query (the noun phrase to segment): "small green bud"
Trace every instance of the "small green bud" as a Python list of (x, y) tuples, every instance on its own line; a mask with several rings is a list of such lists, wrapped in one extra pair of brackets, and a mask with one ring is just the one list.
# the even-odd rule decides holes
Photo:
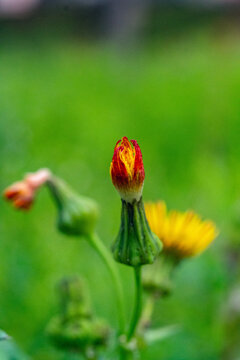
[(67, 321), (73, 318), (81, 317), (82, 318), (90, 318), (92, 314), (90, 308), (89, 298), (86, 289), (85, 285), (82, 279), (76, 276), (75, 277), (67, 278), (63, 279), (59, 284), (57, 288), (60, 301), (60, 307), (63, 321)]
[(74, 319), (65, 323), (62, 322), (62, 317), (56, 316), (50, 323), (47, 329), (47, 332), (50, 339), (56, 347), (64, 349), (69, 349), (79, 351), (85, 351), (88, 346), (95, 346), (105, 345), (108, 338), (109, 333), (109, 329), (105, 322), (100, 320), (82, 319)]
[(48, 186), (56, 202), (58, 209), (58, 227), (60, 231), (68, 235), (73, 235), (84, 236), (88, 235), (92, 233), (95, 227), (98, 216), (98, 209), (97, 205), (94, 200), (81, 196), (77, 194), (72, 190), (61, 180), (53, 176), (47, 183)]
[(85, 352), (88, 347), (90, 346), (95, 348), (106, 343), (109, 333), (109, 327), (104, 321), (94, 318), (90, 309), (87, 293), (82, 280), (77, 277), (73, 277), (61, 281), (58, 287), (58, 291), (60, 299), (60, 313), (51, 320), (47, 328), (47, 333), (50, 339), (57, 348), (73, 350), (77, 352)]
[(174, 257), (163, 252), (156, 260), (153, 265), (144, 267), (142, 274), (143, 287), (145, 291), (157, 297), (161, 295), (164, 296), (168, 295), (173, 291), (172, 273), (174, 269), (178, 262)]
[(139, 201), (135, 200), (131, 203), (122, 200), (121, 226), (117, 237), (112, 249), (115, 260), (121, 263), (134, 267), (146, 264), (152, 264), (161, 250), (162, 246), (161, 242), (157, 236), (150, 230), (145, 214), (142, 198)]

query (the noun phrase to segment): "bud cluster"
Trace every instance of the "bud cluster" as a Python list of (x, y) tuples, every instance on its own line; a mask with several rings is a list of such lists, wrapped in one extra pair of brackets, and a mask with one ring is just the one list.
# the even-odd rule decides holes
[(60, 302), (60, 312), (50, 322), (47, 328), (47, 333), (50, 339), (56, 347), (64, 349), (69, 349), (77, 352), (84, 353), (88, 347), (96, 348), (105, 345), (107, 341), (109, 333), (109, 328), (105, 321), (99, 319), (95, 319), (91, 311), (85, 288), (82, 280), (77, 277), (65, 279), (60, 283), (58, 289), (58, 294)]

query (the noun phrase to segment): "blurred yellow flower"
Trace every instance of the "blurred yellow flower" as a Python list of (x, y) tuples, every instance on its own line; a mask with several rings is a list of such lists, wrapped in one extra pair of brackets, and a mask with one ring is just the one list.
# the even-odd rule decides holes
[(162, 242), (164, 247), (164, 252), (174, 254), (179, 259), (196, 255), (205, 250), (218, 234), (216, 226), (213, 222), (208, 220), (204, 221), (196, 214), (192, 211), (181, 212), (175, 211), (167, 211), (166, 204), (162, 201), (154, 203), (153, 202), (145, 203), (145, 210), (147, 219), (151, 229), (159, 238)]

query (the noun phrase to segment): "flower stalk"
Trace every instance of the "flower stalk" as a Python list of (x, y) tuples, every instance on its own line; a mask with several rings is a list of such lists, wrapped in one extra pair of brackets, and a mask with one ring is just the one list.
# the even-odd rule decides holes
[(130, 341), (131, 339), (135, 334), (135, 333), (138, 323), (141, 314), (142, 306), (142, 293), (141, 274), (141, 266), (139, 266), (134, 268), (135, 282), (135, 287), (136, 285), (135, 292), (135, 300), (133, 316), (130, 325), (129, 330), (127, 336), (127, 340)]

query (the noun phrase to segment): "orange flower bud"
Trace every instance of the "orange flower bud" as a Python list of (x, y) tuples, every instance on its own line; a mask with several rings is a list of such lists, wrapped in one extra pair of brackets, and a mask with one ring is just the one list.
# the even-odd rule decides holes
[(15, 207), (18, 209), (28, 210), (31, 206), (34, 200), (34, 190), (24, 181), (20, 181), (22, 182), (17, 182), (13, 184), (6, 189), (4, 193), (4, 197), (8, 200), (12, 201)]
[(50, 179), (51, 175), (50, 171), (47, 169), (41, 169), (33, 173), (31, 173), (26, 176), (24, 180), (15, 183), (10, 186), (6, 189), (4, 193), (4, 197), (8, 200), (12, 201), (15, 208), (20, 209), (26, 210), (30, 209), (34, 201), (36, 190), (44, 184)]
[(145, 175), (141, 151), (139, 146), (136, 140), (129, 141), (127, 137), (123, 137), (122, 139), (117, 142), (115, 147), (113, 156), (110, 168), (110, 173), (112, 180), (113, 184), (120, 194), (121, 198), (126, 201), (131, 203), (135, 200), (139, 201), (142, 195), (142, 192)]

